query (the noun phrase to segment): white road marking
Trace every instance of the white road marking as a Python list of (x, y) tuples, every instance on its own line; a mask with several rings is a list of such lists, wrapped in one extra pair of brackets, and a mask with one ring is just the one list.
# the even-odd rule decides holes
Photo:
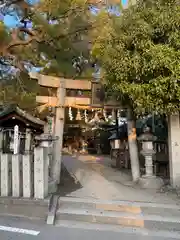
[(19, 228), (11, 227), (0, 225), (0, 231), (6, 231), (11, 232), (24, 234), (37, 236), (40, 232), (38, 231), (31, 230)]

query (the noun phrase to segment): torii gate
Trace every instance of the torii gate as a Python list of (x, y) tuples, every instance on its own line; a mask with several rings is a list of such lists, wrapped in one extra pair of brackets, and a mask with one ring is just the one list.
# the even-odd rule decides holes
[[(64, 108), (67, 107), (72, 107), (85, 108), (87, 109), (92, 107), (97, 108), (101, 108), (102, 104), (95, 95), (93, 97), (93, 93), (100, 87), (100, 83), (96, 82), (92, 82), (91, 80), (81, 80), (67, 79), (50, 76), (40, 74), (36, 73), (30, 73), (30, 78), (38, 80), (38, 84), (45, 87), (57, 88), (57, 93), (56, 97), (42, 96), (36, 96), (37, 103), (43, 104), (42, 107), (47, 106), (56, 107), (56, 115), (55, 124), (54, 135), (58, 137), (58, 139), (55, 143), (54, 150), (54, 156), (53, 165), (51, 171), (51, 177), (58, 182), (60, 181), (61, 163), (62, 145), (63, 141), (64, 121), (64, 117), (65, 113)], [(66, 89), (77, 90), (88, 90), (92, 92), (91, 96), (85, 97), (70, 97), (66, 96)], [(105, 108), (115, 108), (120, 107), (118, 103), (111, 100), (105, 103)]]
[(63, 138), (64, 122), (64, 117), (65, 113), (64, 108), (67, 106), (83, 105), (90, 106), (91, 100), (90, 98), (67, 97), (66, 94), (66, 89), (92, 90), (91, 89), (91, 81), (85, 80), (84, 81), (80, 80), (67, 79), (49, 76), (43, 75), (36, 73), (30, 73), (30, 77), (38, 80), (39, 85), (46, 87), (56, 88), (57, 90), (57, 96), (55, 97), (43, 96), (36, 96), (36, 100), (37, 102), (42, 104), (51, 106), (56, 107), (56, 115), (55, 124), (54, 135), (58, 137), (58, 139), (55, 143), (54, 150), (54, 155), (53, 164), (51, 172), (51, 177), (58, 182), (60, 181), (61, 163), (61, 159)]

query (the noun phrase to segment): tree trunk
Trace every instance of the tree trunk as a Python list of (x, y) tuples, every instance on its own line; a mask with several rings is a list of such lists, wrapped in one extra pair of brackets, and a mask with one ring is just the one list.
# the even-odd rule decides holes
[(137, 141), (136, 134), (136, 130), (135, 121), (133, 117), (133, 115), (131, 109), (128, 109), (127, 123), (128, 135), (129, 153), (130, 154), (131, 168), (133, 181), (138, 181), (140, 177), (139, 157), (138, 152)]

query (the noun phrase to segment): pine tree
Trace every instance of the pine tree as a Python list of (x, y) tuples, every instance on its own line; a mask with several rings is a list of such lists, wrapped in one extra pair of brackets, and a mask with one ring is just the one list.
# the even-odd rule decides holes
[[(17, 1), (10, 1), (5, 5), (9, 5), (14, 2), (16, 9), (14, 13), (18, 15), (20, 19), (19, 26), (12, 30), (10, 34), (1, 22), (0, 35), (2, 31), (4, 38), (0, 49), (2, 57), (11, 60), (11, 64), (23, 70), (24, 70), (24, 66), (31, 66), (51, 68), (59, 75), (73, 75), (73, 61), (82, 56), (86, 59), (88, 56), (88, 40), (85, 42), (85, 36), (87, 36), (87, 31), (93, 27), (93, 17), (90, 13), (89, 9), (90, 5), (85, 0), (73, 0), (75, 1), (65, 0), (60, 1), (56, 0), (39, 1), (39, 3), (32, 5), (21, 0)], [(28, 28), (28, 22), (32, 22), (32, 28)], [(4, 35), (5, 31), (6, 35)]]
[[(34, 82), (35, 89), (31, 89), (32, 81), (29, 79), (28, 72), (32, 67), (42, 68), (42, 73), (56, 76), (71, 77), (82, 74), (83, 75), (90, 74), (92, 73), (87, 71), (89, 65), (86, 60), (89, 57), (88, 42), (85, 38), (89, 29), (93, 28), (93, 18), (90, 13), (89, 10), (90, 5), (85, 1), (81, 0), (73, 0), (75, 1), (65, 0), (60, 1), (56, 0), (39, 1), (41, 2), (32, 5), (31, 1), (15, 0), (10, 0), (8, 1), (1, 1), (0, 8), (4, 15), (11, 14), (18, 16), (17, 26), (13, 29), (7, 28), (1, 20), (0, 25), (0, 76), (3, 81), (1, 85), (1, 93), (0, 98), (1, 102), (6, 103), (16, 102), (26, 109), (34, 109), (35, 105), (35, 96), (39, 90)], [(16, 88), (16, 92), (12, 90)], [(11, 81), (6, 80), (11, 78)]]

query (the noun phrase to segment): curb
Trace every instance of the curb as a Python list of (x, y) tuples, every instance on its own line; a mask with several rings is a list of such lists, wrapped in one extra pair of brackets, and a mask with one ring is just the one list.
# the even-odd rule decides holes
[(91, 199), (84, 198), (72, 197), (61, 197), (61, 200), (64, 201), (69, 202), (73, 202), (77, 203), (77, 202), (81, 203), (90, 204), (103, 204), (114, 205), (112, 204), (121, 205), (132, 206), (144, 208), (145, 207), (157, 208), (170, 209), (175, 209), (179, 210), (180, 208), (180, 204), (174, 204), (150, 202), (138, 201), (120, 200), (111, 200)]
[(50, 203), (50, 199), (48, 196), (47, 198), (42, 200), (38, 199), (26, 199), (22, 198), (4, 197), (0, 197), (0, 216), (3, 217), (7, 216), (8, 217), (16, 217), (24, 219), (28, 219), (33, 220), (33, 219), (46, 221), (45, 220), (48, 212), (49, 201)]
[(56, 215), (56, 211), (58, 206), (59, 195), (52, 195), (50, 201), (48, 214), (46, 222), (48, 225), (54, 225)]

